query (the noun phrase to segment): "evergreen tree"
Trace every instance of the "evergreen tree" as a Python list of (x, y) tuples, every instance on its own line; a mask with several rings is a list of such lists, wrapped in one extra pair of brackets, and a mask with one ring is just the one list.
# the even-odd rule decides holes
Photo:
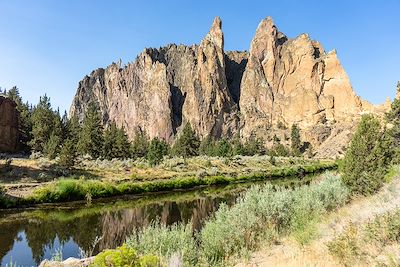
[(122, 128), (118, 128), (116, 138), (116, 154), (118, 158), (129, 158), (130, 156), (130, 143), (127, 135), (125, 131), (124, 127), (120, 127)]
[(61, 140), (59, 136), (53, 131), (49, 139), (45, 145), (43, 149), (43, 153), (50, 159), (54, 159), (58, 154), (60, 149)]
[(215, 156), (216, 152), (216, 146), (215, 142), (211, 137), (207, 136), (207, 137), (203, 139), (200, 143), (199, 148), (199, 153), (200, 155)]
[(388, 155), (388, 146), (390, 142), (387, 139), (387, 135), (383, 132), (381, 132), (381, 126), (379, 120), (372, 115), (364, 115), (359, 124), (356, 132), (353, 137), (350, 145), (346, 152), (343, 167), (343, 174), (342, 178), (345, 183), (353, 193), (367, 195), (373, 193), (379, 189), (383, 183), (385, 174), (386, 174), (390, 158)]
[(129, 146), (130, 146), (128, 138), (125, 132), (124, 128), (118, 128), (114, 121), (109, 126), (104, 133), (103, 156), (103, 157), (108, 159), (119, 158), (129, 158)]
[(100, 114), (96, 106), (92, 104), (89, 107), (85, 118), (83, 122), (83, 126), (79, 136), (78, 147), (78, 153), (82, 155), (88, 154), (94, 158), (100, 157), (102, 153), (103, 137), (103, 128)]
[(232, 155), (245, 155), (245, 150), (243, 145), (239, 137), (237, 137), (233, 139), (232, 144)]
[(132, 158), (145, 157), (146, 157), (148, 151), (149, 143), (149, 139), (145, 132), (141, 131), (142, 130), (137, 130), (136, 132), (133, 140), (130, 147), (131, 149), (131, 154)]
[(291, 130), (291, 151), (293, 156), (299, 156), (301, 155), (301, 151), (302, 145), (300, 137), (300, 131), (296, 124), (293, 124)]
[(199, 153), (199, 148), (200, 142), (198, 137), (194, 131), (189, 123), (187, 123), (183, 129), (181, 135), (177, 138), (173, 147), (172, 150), (173, 155), (178, 156), (183, 156), (184, 158), (193, 156), (197, 156)]
[(232, 147), (230, 143), (229, 143), (227, 139), (223, 138), (218, 142), (217, 151), (217, 155), (221, 157), (227, 157), (232, 155)]
[(289, 153), (285, 146), (282, 143), (281, 145), (281, 140), (275, 135), (274, 134), (273, 141), (273, 146), (269, 154), (271, 155), (269, 156), (282, 156), (284, 157), (289, 155)]
[(103, 150), (102, 157), (103, 157), (110, 160), (114, 158), (117, 158), (116, 144), (117, 134), (118, 129), (114, 121), (105, 129), (104, 133), (103, 144)]
[(31, 118), (32, 124), (32, 138), (29, 144), (31, 146), (32, 150), (36, 151), (43, 152), (44, 147), (48, 142), (53, 130), (54, 126), (54, 114), (51, 108), (50, 99), (45, 95), (42, 97), (40, 97), (40, 100), (37, 106), (33, 109)]
[[(392, 140), (391, 148), (393, 153), (393, 163), (395, 164), (399, 164), (400, 162), (400, 98), (395, 98), (391, 105), (391, 110), (386, 114), (386, 118), (387, 122), (391, 124), (392, 128), (388, 130), (388, 134), (389, 134)], [(400, 95), (400, 80), (397, 84), (397, 95)]]
[(263, 140), (262, 138), (257, 138), (252, 136), (245, 142), (244, 147), (245, 155), (250, 156), (256, 155), (256, 154), (260, 155), (264, 155), (266, 153)]
[(77, 144), (79, 140), (80, 133), (82, 128), (80, 124), (77, 116), (76, 115), (67, 120), (65, 127), (66, 137), (66, 139), (70, 139), (76, 143), (74, 144)]
[(165, 155), (168, 155), (169, 149), (169, 147), (167, 143), (163, 140), (161, 140), (156, 137), (155, 139), (154, 137), (150, 143), (147, 155), (147, 159), (148, 159), (150, 165), (153, 166), (158, 165), (162, 160)]
[(71, 139), (67, 139), (63, 144), (59, 155), (59, 165), (67, 169), (69, 169), (73, 167), (75, 163), (76, 157), (76, 145), (75, 141)]

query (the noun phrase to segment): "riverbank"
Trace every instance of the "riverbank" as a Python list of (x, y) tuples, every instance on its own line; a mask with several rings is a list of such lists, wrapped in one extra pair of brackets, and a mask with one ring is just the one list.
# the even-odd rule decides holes
[[(211, 158), (199, 157), (187, 160), (173, 159), (156, 168), (151, 168), (141, 165), (124, 165), (119, 162), (112, 162), (114, 167), (93, 168), (96, 163), (84, 163), (86, 167), (78, 169), (70, 176), (60, 176), (50, 181), (22, 183), (21, 181), (6, 186), (0, 201), (0, 208), (13, 208), (48, 203), (55, 203), (82, 200), (89, 202), (95, 199), (116, 196), (187, 189), (191, 189), (199, 187), (230, 184), (264, 180), (272, 180), (284, 177), (299, 176), (300, 178), (306, 175), (337, 168), (337, 164), (332, 161), (316, 161), (297, 158), (284, 158), (272, 159), (265, 156), (262, 157)], [(151, 173), (159, 176), (144, 176), (143, 173)], [(171, 161), (182, 162), (177, 165), (171, 165)], [(27, 192), (24, 184), (28, 185), (32, 190)], [(18, 196), (18, 189), (25, 192)], [(292, 179), (287, 186), (293, 185)], [(11, 168), (18, 171), (18, 166)], [(120, 166), (115, 169), (115, 165)], [(176, 166), (180, 166), (177, 171)], [(78, 175), (83, 173), (87, 175)]]

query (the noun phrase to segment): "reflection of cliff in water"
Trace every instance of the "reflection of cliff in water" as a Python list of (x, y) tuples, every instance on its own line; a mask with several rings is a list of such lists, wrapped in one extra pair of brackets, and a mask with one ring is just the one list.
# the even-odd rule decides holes
[(140, 208), (130, 209), (126, 209), (116, 212), (107, 212), (101, 216), (101, 231), (102, 238), (96, 251), (114, 247), (123, 243), (127, 237), (137, 230), (147, 226), (154, 221), (158, 221), (164, 225), (170, 225), (179, 222), (192, 223), (193, 229), (198, 230), (200, 229), (205, 218), (206, 218), (218, 208), (219, 204), (224, 199), (217, 199), (201, 198), (192, 201), (184, 202), (166, 202), (162, 204), (156, 204), (150, 205)]
[(221, 202), (232, 202), (234, 198), (232, 195), (226, 198), (220, 198), (200, 197), (194, 200), (176, 202), (170, 201), (150, 204), (138, 207), (134, 207), (134, 201), (131, 208), (119, 208), (117, 203), (114, 209), (104, 211), (88, 212), (81, 215), (76, 215), (77, 210), (51, 211), (42, 211), (41, 216), (22, 216), (18, 219), (15, 219), (0, 223), (0, 260), (13, 248), (14, 243), (19, 237), (19, 233), (25, 232), (26, 237), (27, 249), (31, 249), (34, 260), (38, 264), (43, 258), (45, 253), (46, 247), (52, 246), (57, 237), (62, 245), (71, 240), (79, 246), (82, 250), (87, 251), (91, 250), (96, 237), (102, 237), (94, 251), (95, 253), (107, 248), (113, 248), (122, 244), (128, 236), (132, 234), (137, 229), (147, 226), (153, 221), (158, 220), (161, 224), (170, 225), (179, 222), (191, 223), (194, 230), (199, 230), (203, 222), (211, 213), (215, 212)]

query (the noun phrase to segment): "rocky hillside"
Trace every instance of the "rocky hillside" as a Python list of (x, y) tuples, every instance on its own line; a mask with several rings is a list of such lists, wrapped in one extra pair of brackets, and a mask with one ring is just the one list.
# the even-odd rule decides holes
[(313, 40), (305, 33), (291, 40), (280, 32), (269, 17), (261, 21), (251, 42), (249, 52), (224, 52), (224, 39), (221, 20), (216, 17), (209, 32), (198, 46), (172, 45), (157, 49), (145, 49), (135, 61), (124, 66), (114, 63), (104, 69), (97, 69), (80, 81), (78, 89), (70, 110), (70, 116), (77, 115), (82, 120), (90, 103), (95, 103), (100, 109), (105, 124), (114, 121), (120, 126), (124, 126), (131, 138), (139, 128), (151, 137), (161, 137), (171, 142), (185, 124), (189, 122), (200, 136), (229, 137), (239, 133), (243, 139), (253, 135), (267, 137), (270, 141), (273, 131), (288, 127), (295, 123), (300, 126), (304, 138), (317, 147), (329, 138), (334, 138), (330, 133), (341, 133), (336, 128), (347, 129), (352, 127), (361, 113), (368, 112), (381, 113), (387, 106), (375, 106), (359, 98), (353, 90), (350, 81), (339, 60), (335, 51), (325, 52), (321, 44)]
[(0, 95), (0, 152), (15, 152), (18, 147), (19, 136), (18, 129), (18, 113), (16, 109), (16, 104), (11, 100)]

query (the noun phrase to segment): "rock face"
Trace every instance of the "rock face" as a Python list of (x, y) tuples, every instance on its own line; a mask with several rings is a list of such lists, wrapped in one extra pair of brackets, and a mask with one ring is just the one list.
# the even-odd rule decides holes
[(19, 133), (18, 128), (18, 120), (19, 116), (16, 108), (16, 104), (11, 100), (0, 95), (0, 152), (15, 152), (18, 148)]
[(186, 46), (182, 45), (171, 45), (158, 49), (145, 49), (134, 62), (123, 66), (113, 63), (105, 69), (95, 70), (81, 81), (70, 111), (71, 116), (78, 115), (82, 120), (89, 103), (95, 103), (102, 113), (105, 125), (113, 120), (120, 126), (124, 126), (131, 138), (138, 129), (147, 132), (151, 138), (157, 136), (172, 142), (184, 124), (189, 123), (201, 137), (212, 136), (217, 138), (222, 136), (231, 137), (238, 133), (243, 139), (253, 135), (264, 136), (278, 124), (289, 127), (296, 122), (302, 130), (322, 129), (323, 136), (304, 135), (317, 147), (332, 133), (331, 128), (337, 122), (353, 122), (364, 112), (381, 113), (386, 107), (376, 107), (361, 99), (354, 93), (348, 77), (340, 63), (335, 50), (326, 53), (320, 43), (312, 40), (305, 33), (291, 40), (280, 32), (269, 17), (261, 21), (251, 43), (249, 52), (230, 51), (224, 53), (224, 39), (221, 20), (217, 17), (214, 21), (209, 32), (199, 45)]
[(236, 115), (237, 106), (233, 100), (228, 89), (225, 73), (225, 56), (223, 48), (224, 41), (221, 26), (221, 21), (217, 16), (209, 32), (199, 46), (170, 45), (159, 49), (145, 49), (134, 62), (122, 68), (119, 64), (114, 63), (105, 69), (98, 69), (81, 81), (70, 111), (71, 116), (77, 114), (82, 120), (89, 103), (96, 103), (103, 115), (104, 123), (114, 120), (120, 126), (124, 126), (131, 138), (138, 129), (147, 132), (150, 137), (160, 137), (171, 141), (183, 124), (190, 123), (200, 136), (204, 137), (210, 134), (214, 136), (231, 135), (237, 130), (239, 121)]
[(251, 44), (249, 59), (242, 80), (241, 87), (240, 106), (243, 117), (242, 124), (242, 135), (248, 136), (255, 131), (268, 129), (279, 122), (289, 126), (296, 122), (303, 129), (317, 124), (351, 119), (355, 114), (359, 114), (362, 110), (362, 104), (358, 96), (353, 91), (349, 80), (338, 59), (335, 51), (326, 53), (318, 42), (312, 41), (305, 33), (294, 39), (288, 39), (285, 35), (278, 31), (271, 18), (266, 18), (259, 25)]

